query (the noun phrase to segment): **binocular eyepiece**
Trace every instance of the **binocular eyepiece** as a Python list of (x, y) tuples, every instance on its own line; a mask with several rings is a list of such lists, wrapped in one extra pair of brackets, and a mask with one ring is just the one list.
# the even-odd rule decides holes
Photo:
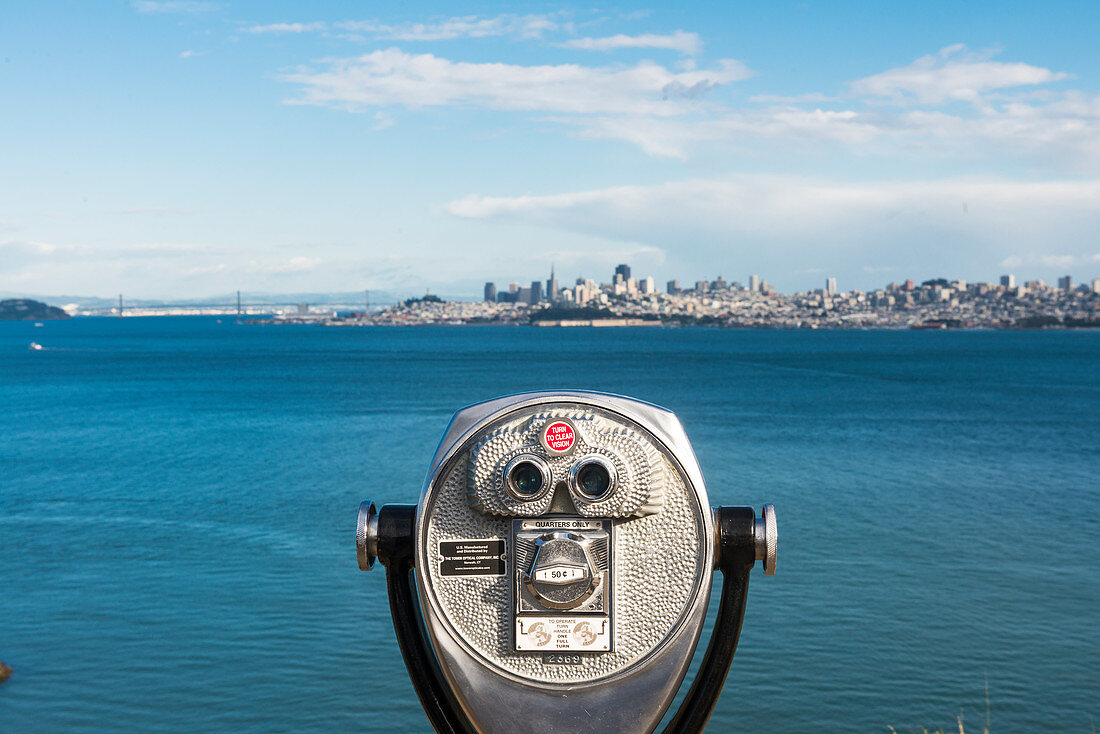
[(359, 568), (369, 571), (377, 558), (384, 563), (395, 628), (407, 667), (431, 723), (438, 732), (509, 732), (536, 727), (545, 732), (571, 732), (591, 727), (608, 732), (650, 732), (658, 725), (677, 693), (699, 641), (709, 600), (714, 569), (724, 574), (722, 597), (714, 632), (691, 690), (665, 732), (701, 732), (721, 692), (741, 627), (749, 572), (758, 560), (768, 575), (775, 573), (778, 536), (774, 508), (766, 504), (759, 519), (750, 507), (710, 507), (698, 462), (677, 417), (665, 409), (630, 398), (591, 392), (526, 393), (470, 406), (455, 413), (435, 454), (418, 504), (376, 506), (370, 501), (361, 504), (356, 532)]

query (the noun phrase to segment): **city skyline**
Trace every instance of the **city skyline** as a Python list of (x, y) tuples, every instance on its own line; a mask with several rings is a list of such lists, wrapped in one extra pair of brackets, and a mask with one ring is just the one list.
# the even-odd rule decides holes
[(554, 262), (562, 280), (631, 262), (661, 283), (712, 273), (762, 273), (783, 292), (816, 288), (825, 276), (864, 290), (890, 279), (950, 276), (979, 281), (1009, 270), (1050, 281), (1067, 274), (1079, 281), (1093, 277), (1100, 254), (1100, 48), (1094, 37), (1100, 6), (1085, 2), (1015, 4), (930, 2), (889, 8), (863, 2), (690, 6), (658, 1), (640, 10), (537, 4), (519, 12), (502, 4), (460, 10), (431, 1), (362, 10), (335, 3), (293, 4), (227, 0), (135, 0), (110, 4), (32, 4), (0, 10), (0, 88), (11, 112), (0, 121), (8, 145), (0, 198), (0, 293), (181, 298), (234, 292), (435, 291), (475, 293), (485, 280), (543, 280), (542, 262)]
[[(710, 292), (727, 291), (758, 292), (764, 294), (816, 294), (827, 297), (855, 293), (902, 290), (911, 292), (919, 285), (941, 283), (966, 290), (969, 283), (987, 286), (998, 285), (1004, 289), (1039, 290), (1051, 289), (1066, 292), (1081, 289), (1100, 295), (1100, 276), (1075, 282), (1071, 275), (1058, 276), (1056, 286), (1040, 278), (1026, 278), (1018, 287), (1015, 273), (1005, 273), (992, 280), (969, 281), (965, 279), (939, 277), (918, 281), (908, 278), (866, 289), (840, 289), (835, 275), (823, 279), (824, 287), (782, 292), (758, 274), (750, 274), (744, 283), (738, 280), (727, 280), (720, 274), (712, 280), (702, 279), (681, 285), (678, 279), (666, 281), (663, 291), (665, 295), (705, 295)], [(578, 276), (571, 285), (561, 286), (556, 275), (555, 266), (551, 265), (550, 276), (544, 281), (534, 280), (526, 287), (519, 281), (508, 281), (506, 290), (498, 289), (495, 281), (485, 281), (482, 292), (482, 301), (497, 303), (519, 303), (531, 305), (542, 303), (563, 303), (569, 306), (582, 307), (594, 299), (603, 304), (608, 303), (608, 296), (637, 296), (656, 295), (662, 292), (653, 276), (634, 279), (632, 266), (628, 263), (616, 264), (609, 282)]]

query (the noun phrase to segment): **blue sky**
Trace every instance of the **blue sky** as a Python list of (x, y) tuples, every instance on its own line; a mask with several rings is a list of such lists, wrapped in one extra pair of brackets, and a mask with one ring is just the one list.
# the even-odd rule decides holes
[(244, 291), (298, 292), (374, 289), (476, 296), (484, 280), (530, 282), (556, 266), (560, 278), (607, 277), (616, 262), (631, 262), (636, 274), (684, 281), (758, 273), (784, 291), (818, 287), (832, 274), (844, 290), (940, 276), (980, 280), (1100, 276), (1100, 3), (927, 2), (739, 2), (623, 6), (414, 3), (393, 4), (136, 0), (132, 2), (5, 3), (0, 17), (0, 292), (178, 298)]

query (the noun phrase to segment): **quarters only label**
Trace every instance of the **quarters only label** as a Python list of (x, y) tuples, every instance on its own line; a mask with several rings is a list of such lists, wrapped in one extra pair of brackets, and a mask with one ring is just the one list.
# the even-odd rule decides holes
[(440, 572), (442, 576), (493, 576), (505, 574), (506, 545), (503, 539), (475, 539), (458, 541), (440, 541), (439, 546), (439, 553), (441, 561)]

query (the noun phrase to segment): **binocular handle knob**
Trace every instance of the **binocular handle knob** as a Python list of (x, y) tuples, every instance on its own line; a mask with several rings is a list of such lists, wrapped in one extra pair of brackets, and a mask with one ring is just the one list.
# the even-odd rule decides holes
[(373, 501), (367, 500), (360, 503), (358, 514), (356, 543), (358, 564), (361, 571), (370, 571), (374, 564), (378, 554), (379, 523), (377, 510)]
[(754, 541), (755, 545), (755, 559), (762, 562), (765, 575), (774, 575), (776, 571), (778, 546), (778, 530), (774, 505), (769, 503), (762, 506), (762, 517), (755, 519)]

